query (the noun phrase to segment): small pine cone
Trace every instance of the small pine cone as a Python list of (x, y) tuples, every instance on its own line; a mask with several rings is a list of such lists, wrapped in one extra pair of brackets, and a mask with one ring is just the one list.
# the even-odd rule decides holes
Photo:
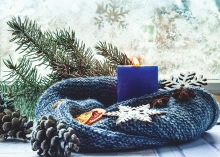
[(50, 114), (48, 118), (44, 116), (37, 122), (37, 126), (35, 128), (32, 133), (31, 140), (32, 150), (34, 151), (38, 151), (37, 154), (52, 157), (61, 157), (65, 156), (69, 157), (70, 156), (72, 151), (74, 151), (78, 152), (79, 150), (78, 143), (79, 145), (79, 140), (75, 134), (74, 133), (74, 129), (70, 127), (66, 129), (66, 125), (64, 121), (57, 122)]
[(25, 143), (28, 139), (31, 139), (26, 136), (32, 132), (33, 121), (28, 121), (28, 118), (25, 116), (20, 117), (20, 111), (12, 111), (8, 109), (4, 109), (4, 111), (0, 113), (0, 136), (1, 140), (5, 140), (9, 137), (16, 138), (23, 138)]
[(0, 113), (4, 111), (4, 109), (8, 109), (12, 111), (16, 110), (15, 109), (14, 104), (13, 105), (14, 101), (11, 97), (10, 99), (10, 94), (8, 93), (0, 93)]

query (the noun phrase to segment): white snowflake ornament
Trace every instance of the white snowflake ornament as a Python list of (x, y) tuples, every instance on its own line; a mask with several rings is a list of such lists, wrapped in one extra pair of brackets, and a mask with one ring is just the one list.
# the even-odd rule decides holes
[(104, 115), (109, 116), (118, 117), (118, 119), (116, 121), (116, 125), (120, 125), (121, 123), (126, 122), (132, 120), (137, 120), (145, 122), (152, 122), (152, 118), (149, 116), (156, 115), (166, 114), (166, 112), (165, 111), (151, 110), (150, 109), (150, 104), (146, 104), (148, 105), (137, 106), (139, 107), (122, 106), (118, 106), (119, 111), (109, 112), (108, 112)]
[(201, 87), (203, 85), (207, 85), (207, 79), (203, 78), (203, 76), (201, 75), (197, 77), (195, 75), (197, 74), (193, 72), (191, 73), (189, 72), (185, 74), (181, 73), (180, 72), (180, 76), (178, 78), (171, 76), (171, 79), (169, 80), (167, 80), (161, 83), (161, 84), (165, 86), (164, 88), (167, 89), (173, 89), (171, 88), (179, 89), (180, 87), (197, 86)]

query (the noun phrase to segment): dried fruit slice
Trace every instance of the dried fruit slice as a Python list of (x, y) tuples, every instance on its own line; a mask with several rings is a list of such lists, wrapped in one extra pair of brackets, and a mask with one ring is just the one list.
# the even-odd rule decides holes
[(92, 110), (81, 114), (75, 119), (81, 123), (89, 125), (91, 125), (96, 122), (102, 119), (102, 115), (107, 112), (105, 111), (107, 110), (105, 110), (101, 108), (96, 108)]
[(96, 122), (102, 119), (103, 114), (107, 113), (105, 112), (107, 111), (101, 108), (95, 108), (97, 109), (93, 109), (92, 112), (92, 116), (90, 118), (85, 124), (91, 125)]

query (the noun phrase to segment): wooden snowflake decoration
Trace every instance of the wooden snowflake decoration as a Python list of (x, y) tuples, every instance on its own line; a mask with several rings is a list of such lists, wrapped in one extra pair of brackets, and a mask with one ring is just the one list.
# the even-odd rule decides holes
[(172, 89), (174, 88), (179, 89), (180, 87), (197, 86), (201, 87), (203, 85), (207, 85), (207, 79), (203, 78), (203, 76), (201, 75), (197, 77), (196, 76), (195, 77), (196, 73), (191, 73), (189, 72), (185, 74), (181, 73), (180, 72), (180, 76), (177, 78), (176, 78), (172, 76), (171, 77), (170, 79), (163, 82), (161, 84), (165, 86), (164, 88), (167, 89)]
[(137, 120), (145, 122), (149, 122), (150, 123), (152, 122), (152, 118), (149, 116), (156, 115), (163, 115), (167, 113), (165, 111), (151, 110), (150, 109), (150, 104), (146, 104), (148, 105), (137, 106), (139, 107), (122, 106), (118, 106), (119, 110), (117, 111), (112, 112), (108, 112), (104, 115), (109, 116), (118, 117), (118, 119), (116, 121), (116, 125), (120, 125), (121, 123), (126, 122), (132, 120)]

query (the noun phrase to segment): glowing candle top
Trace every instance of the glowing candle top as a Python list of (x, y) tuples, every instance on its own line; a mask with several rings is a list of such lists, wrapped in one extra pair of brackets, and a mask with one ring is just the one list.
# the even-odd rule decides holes
[(134, 58), (133, 59), (133, 65), (120, 65), (117, 67), (117, 71), (118, 87), (117, 85), (118, 91), (118, 102), (119, 102), (133, 98), (142, 96), (146, 94), (150, 94), (158, 91), (158, 66), (153, 66), (141, 65), (140, 67), (140, 61), (141, 60), (136, 57)]

